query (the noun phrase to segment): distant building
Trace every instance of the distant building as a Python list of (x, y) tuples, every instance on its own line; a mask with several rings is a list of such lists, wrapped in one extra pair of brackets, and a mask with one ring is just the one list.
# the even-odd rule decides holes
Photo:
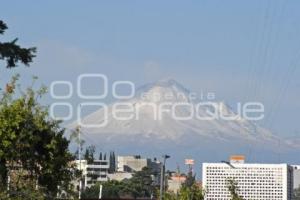
[(110, 180), (123, 181), (123, 180), (132, 178), (133, 174), (134, 173), (124, 172), (114, 172), (116, 173), (108, 174), (108, 180)]
[(230, 156), (230, 163), (235, 164), (233, 163), (240, 164), (244, 164), (245, 162), (245, 156), (241, 155), (232, 155), (234, 156)]
[[(81, 165), (79, 161), (80, 160), (76, 160), (77, 169), (81, 169), (83, 179), (82, 184), (82, 188), (90, 187), (98, 182), (104, 182), (110, 180), (114, 180), (121, 181), (125, 179), (130, 179), (136, 171), (141, 171), (145, 167), (149, 167), (155, 172), (159, 172), (160, 168), (160, 164), (157, 161), (145, 158), (141, 158), (140, 156), (117, 156), (117, 170), (115, 170), (115, 156), (112, 151), (108, 159), (104, 153), (103, 157), (101, 152), (98, 160), (94, 160), (92, 163), (88, 163), (87, 160), (81, 160)], [(75, 186), (79, 187), (79, 181), (75, 182)]]
[(170, 177), (168, 178), (167, 183), (168, 187), (168, 191), (174, 192), (175, 193), (179, 192), (180, 189), (182, 185), (186, 180), (186, 175), (176, 173), (172, 173)]
[(82, 170), (83, 181), (82, 182), (82, 188), (89, 187), (93, 185), (97, 182), (101, 182), (106, 181), (108, 180), (109, 160), (94, 160), (93, 163), (88, 164), (87, 160), (81, 160), (81, 162), (78, 160), (76, 160), (76, 162), (77, 168)]
[(300, 165), (292, 165), (293, 171), (293, 175), (294, 189), (299, 188), (300, 186)]
[(237, 192), (243, 199), (260, 200), (292, 200), (293, 178), (293, 172), (292, 167), (286, 164), (247, 164), (239, 156), (239, 159), (234, 159), (230, 162), (218, 163), (203, 163), (203, 187), (206, 192), (205, 200), (230, 200), (230, 194), (228, 188), (229, 180), (236, 182), (238, 190)]
[(145, 158), (141, 158), (141, 156), (137, 155), (133, 156), (118, 156), (117, 159), (117, 171), (120, 172), (127, 172), (131, 173), (135, 172), (140, 171), (145, 167), (149, 167), (155, 170), (159, 170), (160, 163), (155, 160), (153, 162), (151, 159)]

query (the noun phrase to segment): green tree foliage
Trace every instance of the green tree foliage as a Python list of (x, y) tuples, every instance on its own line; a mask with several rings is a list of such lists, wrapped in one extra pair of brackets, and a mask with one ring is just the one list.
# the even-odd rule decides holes
[(188, 187), (184, 185), (181, 187), (178, 193), (179, 194), (175, 194), (171, 192), (166, 192), (164, 198), (164, 200), (203, 200), (204, 198), (204, 193), (202, 189), (195, 183), (192, 183), (194, 184), (189, 187)]
[(76, 142), (75, 143), (78, 147), (77, 151), (75, 152), (75, 156), (79, 161), (79, 149), (82, 153), (83, 147), (83, 146), (85, 142), (80, 136), (81, 132), (81, 128), (82, 127), (78, 126), (73, 130), (71, 132), (70, 137), (70, 141)]
[[(103, 188), (102, 191), (102, 196), (104, 199), (115, 198), (151, 198), (149, 197), (157, 198), (158, 188), (153, 183), (152, 176), (156, 174), (149, 168), (145, 167), (142, 171), (136, 172), (131, 179), (122, 181), (109, 181), (101, 183)], [(188, 187), (183, 185), (180, 190), (178, 194), (175, 194), (170, 192), (166, 192), (164, 198), (166, 200), (204, 200), (204, 193), (200, 187), (195, 182)], [(91, 187), (86, 189), (82, 194), (83, 198), (99, 198), (100, 183), (98, 183)]]
[[(69, 141), (63, 137), (64, 129), (60, 128), (60, 121), (52, 120), (49, 116), (47, 108), (39, 103), (40, 99), (46, 91), (44, 87), (36, 91), (31, 87), (25, 91), (21, 91), (21, 94), (16, 94), (16, 84), (18, 77), (16, 75), (8, 85), (10, 89), (5, 92), (0, 100), (0, 164), (1, 168), (0, 173), (0, 177), (2, 185), (7, 185), (7, 180), (8, 174), (11, 178), (10, 187), (10, 192), (19, 191), (21, 183), (34, 182), (42, 190), (44, 191), (46, 196), (50, 198), (56, 196), (60, 190), (68, 191), (72, 189), (70, 183), (74, 176), (76, 171), (73, 165), (70, 164), (74, 158), (68, 150)], [(17, 174), (21, 169), (24, 174)]]
[[(132, 198), (149, 198), (155, 194), (157, 189), (154, 185), (153, 182), (152, 178), (153, 172), (150, 168), (145, 167), (142, 171), (136, 172), (131, 179), (127, 180), (119, 181), (109, 181), (102, 183), (101, 183), (103, 187), (103, 198), (127, 198), (125, 197)], [(85, 198), (97, 198), (99, 195), (99, 185), (100, 183), (97, 184), (87, 189), (83, 192), (82, 197)]]
[(90, 164), (94, 162), (95, 146), (91, 145), (92, 146), (88, 146), (85, 151), (84, 155), (84, 159), (87, 160), (88, 164)]
[(186, 180), (183, 185), (188, 188), (192, 187), (196, 182), (195, 174), (194, 176), (192, 171), (189, 171), (187, 175)]
[[(27, 67), (32, 61), (33, 57), (35, 57), (36, 48), (30, 47), (32, 48), (23, 48), (17, 44), (17, 38), (9, 42), (0, 42), (0, 60), (5, 60), (6, 64), (6, 67), (9, 68), (16, 67), (18, 62), (20, 62), (26, 65)], [(6, 24), (1, 20), (0, 21), (0, 35), (4, 34), (5, 30), (8, 28)]]
[(296, 200), (300, 200), (300, 186), (296, 189), (295, 189), (293, 194), (294, 198), (292, 199)]
[(176, 194), (173, 192), (165, 192), (163, 199), (164, 200), (179, 200), (178, 194)]
[(228, 182), (228, 189), (231, 195), (231, 199), (234, 200), (243, 200), (243, 198), (238, 195), (238, 189), (236, 181), (233, 179), (229, 179)]
[(26, 185), (19, 185), (19, 187), (12, 192), (7, 191), (5, 190), (1, 190), (0, 193), (0, 199), (3, 200), (47, 200), (47, 199), (44, 193), (40, 189), (36, 189), (35, 183), (33, 182), (27, 182)]
[(101, 183), (103, 188), (102, 191), (102, 197), (105, 199), (117, 199), (123, 197), (133, 197), (133, 195), (135, 188), (132, 187), (129, 182), (125, 181), (106, 181), (108, 182), (98, 183), (91, 187), (86, 189), (82, 194), (82, 198), (99, 198), (100, 185)]
[(178, 196), (180, 200), (200, 200), (204, 199), (204, 193), (201, 188), (197, 185), (195, 176), (192, 171), (193, 170), (190, 170), (187, 175), (186, 181), (183, 184), (179, 192)]
[(135, 190), (133, 194), (134, 197), (151, 197), (151, 195), (153, 195), (156, 189), (156, 186), (154, 186), (153, 181), (153, 176), (155, 176), (157, 175), (155, 171), (148, 167), (144, 167), (141, 171), (136, 172), (130, 180), (130, 184)]
[(179, 194), (179, 199), (182, 200), (203, 200), (204, 198), (204, 194), (201, 188), (195, 183), (192, 183), (194, 184), (189, 187), (184, 186), (182, 187), (181, 188)]
[(110, 152), (109, 161), (109, 173), (114, 173), (116, 170), (116, 161), (115, 154), (112, 150), (112, 152)]

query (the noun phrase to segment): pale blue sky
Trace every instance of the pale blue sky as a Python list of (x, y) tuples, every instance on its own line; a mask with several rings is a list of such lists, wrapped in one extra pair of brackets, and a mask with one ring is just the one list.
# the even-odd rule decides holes
[[(48, 85), (55, 80), (67, 80), (75, 83), (76, 77), (82, 73), (103, 73), (108, 75), (110, 81), (117, 80), (129, 80), (139, 85), (168, 77), (172, 77), (189, 89), (196, 92), (205, 91), (214, 92), (219, 100), (223, 100), (234, 106), (238, 101), (262, 101), (266, 108), (266, 120), (261, 123), (275, 133), (286, 136), (300, 135), (299, 121), (300, 103), (300, 71), (299, 67), (300, 43), (300, 0), (255, 0), (247, 1), (233, 0), (157, 1), (153, 0), (149, 1), (73, 1), (23, 1), (11, 0), (2, 3), (0, 8), (1, 18), (10, 26), (5, 36), (1, 36), (1, 41), (19, 37), (21, 44), (28, 46), (37, 46), (38, 52), (35, 62), (30, 68), (21, 67), (14, 70), (0, 69), (0, 82), (2, 86), (13, 73), (20, 72), (22, 76), (22, 82), (27, 83), (29, 78), (32, 74), (38, 75), (44, 84)], [(79, 100), (75, 98), (71, 100), (75, 105)], [(49, 103), (53, 100), (48, 98)], [(297, 64), (293, 64), (295, 59)]]

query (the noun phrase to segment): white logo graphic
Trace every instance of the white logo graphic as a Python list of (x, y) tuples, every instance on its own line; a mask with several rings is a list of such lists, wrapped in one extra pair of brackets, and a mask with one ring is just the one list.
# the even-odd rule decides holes
[[(105, 127), (108, 122), (108, 105), (101, 101), (105, 99), (110, 95), (117, 100), (123, 100), (114, 104), (110, 108), (111, 114), (110, 116), (117, 120), (139, 120), (140, 109), (147, 107), (153, 111), (153, 120), (162, 120), (164, 114), (169, 114), (174, 120), (183, 121), (195, 119), (207, 121), (219, 119), (226, 120), (236, 120), (243, 119), (251, 121), (256, 121), (264, 119), (264, 104), (257, 102), (237, 103), (237, 109), (236, 113), (226, 113), (228, 112), (222, 103), (210, 101), (215, 98), (213, 93), (209, 93), (209, 98), (207, 94), (207, 101), (202, 101), (198, 103), (189, 103), (197, 98), (195, 93), (183, 94), (177, 94), (179, 99), (185, 100), (189, 99), (189, 101), (177, 102), (168, 101), (174, 97), (173, 94), (164, 94), (160, 93), (154, 94), (141, 93), (140, 99), (150, 99), (155, 102), (147, 101), (138, 105), (139, 106), (123, 101), (131, 99), (136, 96), (136, 88), (133, 82), (125, 80), (114, 81), (110, 88), (108, 78), (105, 74), (81, 74), (77, 79), (76, 89), (74, 90), (73, 84), (68, 81), (55, 81), (51, 83), (50, 90), (51, 97), (60, 101), (53, 103), (50, 107), (50, 114), (52, 118), (62, 120), (69, 120), (74, 119), (74, 106), (70, 103), (70, 99), (74, 96), (74, 91), (76, 91), (76, 96), (85, 101), (84, 102), (75, 107), (77, 121), (80, 126), (88, 128), (96, 128)], [(91, 106), (101, 108), (103, 112), (103, 120), (99, 121), (95, 124), (86, 124), (83, 120), (83, 109)], [(92, 79), (96, 79), (102, 83), (102, 89), (97, 94), (89, 95), (84, 93), (84, 82)], [(66, 94), (62, 95), (57, 94), (57, 87), (67, 86), (67, 90)], [(57, 114), (57, 110), (63, 108), (67, 109), (68, 113), (64, 116), (60, 116)], [(120, 94), (117, 89), (123, 87), (129, 88), (129, 94)], [(178, 110), (186, 112), (178, 114)], [(201, 93), (201, 98), (204, 96)]]

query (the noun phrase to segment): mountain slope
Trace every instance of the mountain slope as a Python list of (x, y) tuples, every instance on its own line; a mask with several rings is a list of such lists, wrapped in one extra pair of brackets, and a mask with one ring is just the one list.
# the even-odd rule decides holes
[[(171, 154), (176, 154), (178, 159), (182, 159), (188, 156), (196, 157), (200, 159), (208, 161), (212, 158), (221, 160), (234, 153), (242, 153), (255, 160), (271, 161), (278, 160), (279, 152), (282, 157), (285, 151), (291, 148), (289, 144), (269, 131), (259, 126), (236, 115), (229, 106), (222, 102), (215, 102), (217, 106), (217, 110), (227, 116), (235, 119), (231, 120), (216, 119), (212, 120), (204, 120), (197, 118), (190, 108), (195, 108), (200, 101), (193, 97), (192, 93), (175, 81), (170, 79), (160, 81), (146, 85), (137, 90), (134, 97), (125, 101), (119, 101), (109, 104), (106, 115), (104, 109), (100, 109), (82, 119), (83, 124), (100, 124), (107, 121), (107, 125), (103, 127), (90, 128), (82, 127), (83, 132), (93, 143), (104, 149), (116, 150), (123, 153), (152, 155), (159, 155), (163, 152), (171, 152)], [(201, 105), (197, 111), (198, 116), (205, 117), (209, 116), (209, 111), (212, 111), (212, 107), (208, 105)], [(122, 113), (117, 113), (118, 117), (126, 117), (131, 119), (124, 120), (116, 119), (116, 107), (126, 109), (130, 108), (130, 112)], [(173, 116), (182, 117), (193, 116), (187, 120), (178, 120)], [(175, 104), (179, 104), (190, 105), (191, 107), (185, 106), (171, 107)], [(287, 153), (285, 158), (293, 159), (293, 154)], [(79, 123), (75, 122), (68, 127), (74, 128)], [(200, 155), (199, 152), (206, 152)], [(160, 108), (158, 112), (155, 108)]]
[[(151, 84), (145, 85), (137, 91), (135, 97), (126, 101), (114, 103), (108, 106), (108, 112), (104, 115), (104, 109), (100, 109), (82, 119), (83, 124), (100, 124), (107, 120), (107, 124), (105, 127), (93, 128), (82, 128), (90, 134), (109, 134), (113, 137), (119, 135), (129, 135), (127, 136), (139, 135), (145, 137), (155, 137), (159, 139), (166, 139), (177, 140), (187, 134), (195, 134), (207, 138), (225, 140), (240, 139), (253, 141), (262, 139), (271, 141), (275, 139), (270, 132), (250, 122), (239, 117), (224, 103), (220, 102), (216, 102), (218, 109), (228, 117), (237, 118), (233, 120), (223, 120), (221, 119), (207, 120), (198, 119), (192, 108), (197, 109), (197, 99), (193, 99), (190, 95), (191, 93), (180, 84), (173, 80), (164, 80)], [(212, 108), (208, 105), (198, 106), (197, 115), (203, 117), (209, 117), (208, 112)], [(122, 113), (116, 111), (118, 108), (123, 109), (132, 108), (132, 112)], [(130, 119), (126, 120), (118, 119), (116, 116)], [(184, 117), (188, 117), (191, 119), (180, 119)], [(176, 103), (177, 107), (171, 107)], [(188, 104), (191, 106), (184, 106)], [(178, 105), (182, 103), (183, 105)]]

